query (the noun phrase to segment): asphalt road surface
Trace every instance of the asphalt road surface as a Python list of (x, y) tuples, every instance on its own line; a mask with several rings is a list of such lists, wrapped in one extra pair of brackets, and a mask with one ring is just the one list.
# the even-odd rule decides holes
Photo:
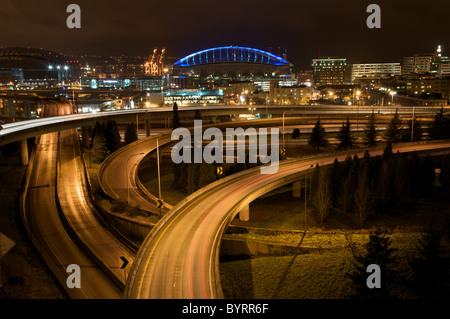
[[(69, 235), (61, 220), (56, 201), (56, 171), (58, 140), (58, 133), (49, 133), (41, 136), (37, 146), (35, 155), (29, 167), (29, 184), (25, 199), (23, 215), (25, 224), (34, 245), (70, 297), (74, 299), (96, 298), (101, 299), (117, 299), (122, 297), (122, 292), (85, 252), (75, 243)], [(81, 269), (81, 288), (68, 288), (66, 282), (69, 275), (66, 268), (72, 264), (78, 264)]]

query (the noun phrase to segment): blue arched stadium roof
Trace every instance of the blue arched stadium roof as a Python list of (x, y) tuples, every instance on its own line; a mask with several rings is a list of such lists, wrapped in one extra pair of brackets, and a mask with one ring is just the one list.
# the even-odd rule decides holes
[(253, 48), (237, 46), (227, 46), (225, 47), (219, 47), (203, 50), (189, 55), (181, 59), (174, 63), (174, 67), (189, 67), (206, 64), (217, 63), (250, 63), (267, 64), (277, 66), (288, 66), (291, 64), (284, 59), (269, 52)]

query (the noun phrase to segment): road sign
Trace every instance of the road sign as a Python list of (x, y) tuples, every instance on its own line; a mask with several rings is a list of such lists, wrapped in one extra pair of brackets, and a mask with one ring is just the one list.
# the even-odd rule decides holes
[(165, 203), (163, 199), (159, 199), (155, 202), (157, 202), (157, 208), (160, 208), (164, 207), (164, 203)]
[(285, 155), (286, 153), (286, 152), (285, 148), (280, 148), (280, 153), (281, 155)]
[(1, 280), (1, 260), (4, 255), (15, 245), (15, 242), (14, 242), (2, 233), (0, 233), (0, 287), (4, 286)]
[(0, 260), (15, 244), (15, 242), (14, 242), (2, 233), (0, 233)]
[(120, 258), (119, 256), (119, 268), (121, 269), (125, 269), (127, 268), (129, 264), (129, 260), (125, 256), (121, 256)]
[(218, 175), (222, 175), (223, 173), (223, 167), (217, 167), (216, 171)]

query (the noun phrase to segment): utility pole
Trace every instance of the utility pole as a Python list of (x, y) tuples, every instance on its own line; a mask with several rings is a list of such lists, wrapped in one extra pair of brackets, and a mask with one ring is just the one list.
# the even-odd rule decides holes
[[(157, 156), (158, 174), (158, 178), (159, 196), (160, 201), (161, 199), (161, 189), (160, 172), (160, 167), (159, 150), (159, 139), (157, 139)], [(159, 209), (159, 218), (161, 218), (161, 206)]]
[(414, 142), (414, 130), (415, 114), (415, 106), (413, 106), (413, 110), (412, 123), (411, 140), (411, 143)]

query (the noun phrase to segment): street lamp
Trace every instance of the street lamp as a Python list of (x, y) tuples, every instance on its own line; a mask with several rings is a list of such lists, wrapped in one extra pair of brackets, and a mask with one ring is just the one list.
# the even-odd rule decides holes
[(394, 106), (394, 95), (398, 93), (394, 91), (390, 91), (390, 93), (392, 97), (392, 106)]
[(283, 150), (285, 147), (285, 143), (284, 139), (285, 129), (284, 130), (285, 124), (285, 117), (286, 109), (283, 113), (283, 131), (282, 129), (283, 133), (282, 132), (283, 136), (282, 134), (283, 140)]
[[(160, 172), (160, 167), (159, 150), (159, 140), (157, 137), (157, 158), (158, 174), (158, 178), (159, 196), (160, 201), (161, 199), (161, 189)], [(159, 218), (161, 218), (161, 207), (159, 210)]]
[(127, 188), (127, 202), (129, 205), (130, 201), (129, 199), (130, 195), (130, 189), (128, 171), (128, 163), (131, 158), (135, 156), (143, 155), (146, 153), (137, 153), (132, 155), (127, 159), (126, 166), (126, 172)]
[[(356, 93), (357, 97), (357, 102), (356, 100), (357, 106), (357, 133), (359, 130), (359, 105), (358, 101), (359, 99), (359, 95), (362, 93), (358, 90)], [(355, 104), (355, 100), (354, 99), (353, 104)], [(353, 95), (353, 98), (355, 98), (355, 95)]]
[(413, 106), (413, 110), (412, 123), (411, 138), (411, 142), (414, 142), (414, 130), (415, 114), (415, 106)]

